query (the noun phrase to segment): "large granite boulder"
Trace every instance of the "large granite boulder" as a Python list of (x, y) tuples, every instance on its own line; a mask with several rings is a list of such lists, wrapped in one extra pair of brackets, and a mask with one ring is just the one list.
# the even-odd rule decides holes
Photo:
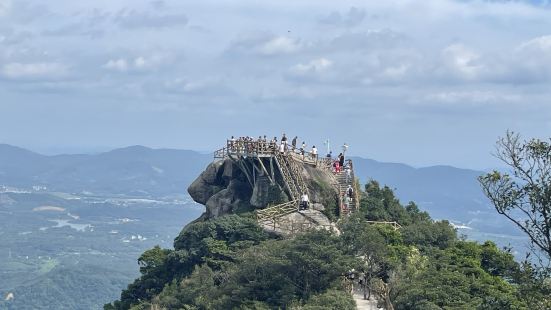
[(188, 188), (188, 192), (194, 201), (206, 206), (206, 217), (210, 218), (232, 213), (247, 211), (251, 209), (250, 200), (252, 193), (252, 189), (246, 177), (235, 162), (228, 160), (212, 162)]
[[(242, 213), (289, 201), (289, 197), (285, 190), (285, 186), (279, 173), (275, 173), (275, 179), (272, 184), (269, 177), (260, 173), (256, 174), (256, 181), (253, 186), (243, 171), (243, 166), (234, 160), (227, 159), (211, 163), (188, 188), (188, 192), (194, 201), (206, 206), (206, 211), (203, 217), (212, 218), (234, 213)], [(336, 208), (337, 193), (334, 186), (335, 180), (330, 172), (315, 168), (306, 164), (300, 164), (302, 168), (302, 176), (309, 189), (310, 200), (317, 210), (332, 210)]]
[(268, 177), (262, 177), (258, 179), (253, 188), (252, 195), (250, 199), (250, 204), (256, 208), (263, 208), (271, 204), (276, 204), (283, 203), (289, 201), (289, 197), (278, 183), (272, 184)]

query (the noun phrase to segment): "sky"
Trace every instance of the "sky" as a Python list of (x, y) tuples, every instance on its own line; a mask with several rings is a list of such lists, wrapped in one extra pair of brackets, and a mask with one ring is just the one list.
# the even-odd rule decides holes
[(151, 147), (189, 149), (207, 152), (220, 148), (229, 136), (287, 135), (323, 149), (322, 141), (330, 139), (335, 148), (346, 141), (350, 154), (387, 162), (401, 162), (417, 166), (444, 164), (467, 168), (482, 169), (500, 165), (492, 155), (496, 140), (508, 130), (519, 132), (525, 137), (548, 138), (551, 126), (551, 5), (546, 1), (501, 1), (401, 0), (370, 1), (326, 0), (231, 1), (223, 0), (182, 1), (158, 0), (152, 1), (118, 0), (71, 1), (0, 0), (0, 141), (49, 154), (65, 152), (92, 152), (137, 144)]

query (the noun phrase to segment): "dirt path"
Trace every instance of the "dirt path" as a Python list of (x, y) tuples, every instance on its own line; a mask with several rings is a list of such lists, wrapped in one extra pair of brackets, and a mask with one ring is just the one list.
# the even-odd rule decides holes
[(370, 300), (365, 300), (363, 297), (363, 293), (359, 290), (355, 289), (353, 292), (353, 297), (356, 303), (357, 307), (358, 310), (378, 310), (377, 306), (377, 302), (373, 296), (372, 295)]

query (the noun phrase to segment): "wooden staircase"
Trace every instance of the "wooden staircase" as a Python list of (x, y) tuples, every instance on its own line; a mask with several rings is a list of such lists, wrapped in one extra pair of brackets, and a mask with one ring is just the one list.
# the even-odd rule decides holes
[(302, 167), (299, 166), (292, 157), (286, 155), (276, 151), (275, 160), (276, 158), (276, 163), (281, 173), (285, 183), (286, 187), (289, 192), (291, 200), (300, 200), (300, 198), (303, 193), (307, 193), (307, 188), (302, 176)]
[[(339, 192), (340, 202), (340, 211), (341, 217), (346, 216), (350, 214), (359, 209), (359, 200), (358, 189), (356, 185), (354, 172), (352, 162), (352, 160), (347, 160), (347, 164), (350, 165), (351, 172), (349, 178), (347, 179), (345, 168), (341, 167), (341, 171), (335, 175)], [(347, 204), (347, 191), (349, 184), (353, 189), (353, 195), (349, 204)]]
[(288, 202), (269, 207), (256, 211), (256, 216), (259, 223), (267, 225), (274, 225), (277, 219), (278, 218), (297, 211), (298, 200), (293, 200)]
[(288, 214), (298, 211), (300, 203), (300, 199), (303, 193), (308, 193), (308, 189), (302, 175), (301, 167), (292, 157), (276, 151), (274, 158), (281, 174), (290, 197), (290, 201), (288, 202), (273, 206), (257, 211), (256, 214), (258, 222), (265, 225), (276, 227), (277, 219)]

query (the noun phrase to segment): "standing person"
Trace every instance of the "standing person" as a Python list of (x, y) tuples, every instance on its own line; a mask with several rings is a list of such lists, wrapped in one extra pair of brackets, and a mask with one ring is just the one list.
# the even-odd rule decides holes
[(343, 167), (344, 167), (344, 163), (345, 159), (343, 153), (340, 153), (338, 158), (340, 166)]
[(351, 168), (349, 164), (348, 163), (345, 167), (346, 179), (346, 183), (350, 182), (351, 178)]
[(345, 154), (348, 149), (349, 146), (345, 143), (344, 144), (342, 147), (343, 151), (343, 154)]
[(279, 146), (279, 151), (281, 155), (282, 153), (282, 156), (285, 152), (285, 143), (282, 141)]
[(300, 152), (302, 156), (303, 161), (304, 160), (306, 149), (306, 145), (304, 141), (303, 141), (301, 145)]
[(259, 136), (255, 144), (255, 151), (258, 153), (262, 153), (263, 151), (263, 149), (262, 136)]
[(236, 139), (233, 137), (235, 136), (231, 136), (230, 141), (230, 148), (233, 153), (235, 150)]
[(347, 195), (349, 198), (353, 198), (353, 195), (354, 191), (351, 185), (348, 185), (347, 191)]
[(316, 147), (315, 144), (312, 148), (311, 154), (312, 158), (312, 159), (316, 160), (317, 158), (318, 152)]
[(301, 210), (305, 210), (308, 209), (309, 199), (307, 193), (303, 193), (301, 197), (301, 204), (300, 208)]
[(274, 137), (272, 140), (272, 146), (271, 146), (274, 153), (278, 150), (278, 148), (277, 141), (278, 143), (277, 137)]
[(292, 140), (292, 151), (294, 152), (296, 148), (297, 138), (299, 137), (295, 136)]
[(341, 173), (340, 172), (340, 164), (338, 160), (334, 162), (335, 174)]

